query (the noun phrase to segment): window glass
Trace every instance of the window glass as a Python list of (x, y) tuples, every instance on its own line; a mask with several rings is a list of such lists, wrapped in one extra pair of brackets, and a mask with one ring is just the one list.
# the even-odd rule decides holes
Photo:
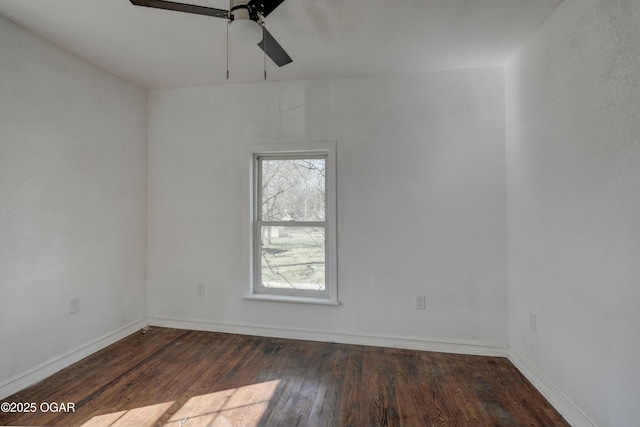
[(261, 256), (260, 265), (262, 286), (266, 288), (288, 289), (325, 291), (325, 233), (323, 227), (285, 227), (263, 226), (261, 232)]
[(325, 221), (325, 179), (326, 163), (325, 159), (303, 158), (299, 159), (261, 159), (261, 215), (263, 221)]

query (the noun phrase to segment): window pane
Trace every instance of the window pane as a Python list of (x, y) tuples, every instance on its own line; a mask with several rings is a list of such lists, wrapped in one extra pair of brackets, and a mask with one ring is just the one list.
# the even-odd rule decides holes
[(261, 207), (263, 221), (325, 221), (325, 175), (326, 163), (325, 159), (261, 159), (262, 168), (261, 185), (262, 194)]
[(261, 232), (261, 259), (260, 264), (261, 268), (262, 286), (269, 288), (325, 290), (325, 229), (320, 227), (273, 227), (263, 226)]

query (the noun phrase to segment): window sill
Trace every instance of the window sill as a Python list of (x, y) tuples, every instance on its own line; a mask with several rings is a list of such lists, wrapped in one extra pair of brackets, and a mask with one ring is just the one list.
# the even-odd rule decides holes
[(323, 298), (306, 297), (296, 296), (279, 295), (261, 294), (252, 294), (243, 296), (245, 300), (255, 300), (262, 301), (283, 302), (309, 304), (336, 306), (340, 305), (339, 301)]

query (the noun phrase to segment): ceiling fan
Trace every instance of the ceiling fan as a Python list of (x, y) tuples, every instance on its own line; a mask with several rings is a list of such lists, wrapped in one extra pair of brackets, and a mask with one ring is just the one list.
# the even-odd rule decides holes
[(285, 0), (230, 0), (230, 6), (228, 10), (162, 0), (129, 0), (135, 5), (209, 16), (226, 19), (229, 23), (228, 30), (232, 37), (242, 41), (250, 41), (257, 42), (257, 44), (274, 63), (281, 67), (292, 62), (291, 58), (270, 33), (266, 29), (263, 19), (276, 9)]

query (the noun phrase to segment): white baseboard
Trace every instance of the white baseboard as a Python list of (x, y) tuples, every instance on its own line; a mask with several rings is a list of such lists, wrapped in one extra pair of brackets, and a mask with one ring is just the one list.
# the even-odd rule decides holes
[(20, 374), (0, 383), (0, 399), (5, 398), (15, 393), (41, 381), (68, 366), (122, 339), (147, 325), (147, 319), (145, 318), (140, 320), (133, 322), (115, 331), (111, 332), (45, 362), (35, 367), (24, 373)]
[(565, 419), (572, 427), (595, 427), (595, 424), (572, 402), (560, 391), (539, 371), (523, 356), (513, 348), (510, 348), (508, 358), (516, 367), (538, 390)]
[(395, 337), (337, 332), (295, 328), (288, 328), (248, 324), (222, 323), (196, 319), (190, 319), (162, 316), (151, 316), (148, 320), (149, 326), (239, 334), (301, 340), (363, 345), (449, 353), (501, 357), (507, 357), (510, 348), (506, 345), (502, 345), (457, 341), (447, 341), (400, 337)]

